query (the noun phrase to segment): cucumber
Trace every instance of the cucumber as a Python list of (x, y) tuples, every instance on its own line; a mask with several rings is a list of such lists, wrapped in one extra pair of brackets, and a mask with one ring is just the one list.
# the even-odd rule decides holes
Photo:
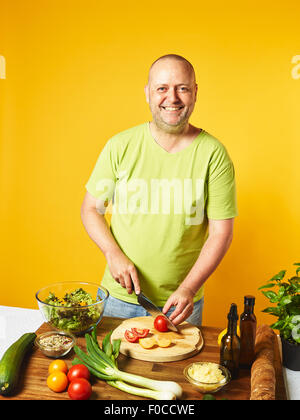
[(0, 362), (0, 395), (9, 395), (13, 393), (19, 381), (20, 375), (20, 370), (24, 357), (27, 352), (32, 346), (36, 337), (36, 333), (27, 333), (23, 335), (7, 349), (2, 358)]

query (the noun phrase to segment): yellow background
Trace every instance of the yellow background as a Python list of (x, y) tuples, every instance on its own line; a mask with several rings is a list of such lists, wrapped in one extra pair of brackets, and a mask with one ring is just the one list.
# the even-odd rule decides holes
[(41, 286), (58, 281), (80, 280), (98, 282), (104, 270), (105, 259), (86, 234), (80, 219), (80, 207), (85, 191), (84, 187), (99, 154), (109, 137), (122, 130), (149, 120), (151, 116), (143, 92), (149, 66), (158, 57), (167, 53), (181, 54), (194, 64), (199, 88), (198, 99), (191, 122), (213, 134), (225, 144), (235, 164), (237, 179), (239, 216), (236, 220), (234, 240), (228, 254), (206, 285), (204, 324), (224, 326), (230, 303), (236, 302), (241, 313), (243, 306), (243, 296), (250, 293), (257, 297), (256, 312), (259, 322), (274, 322), (274, 318), (260, 312), (269, 302), (257, 289), (281, 269), (287, 269), (289, 275), (294, 274), (293, 262), (300, 262), (300, 187), (299, 165), (300, 149), (299, 97), (300, 81), (292, 78), (292, 57), (300, 53), (299, 13), (300, 7), (298, 0), (277, 1), (190, 1), (114, 2), (66, 0), (1, 0), (0, 29), (0, 54), (6, 59), (6, 80), (0, 80), (0, 106), (1, 288), (0, 304), (36, 308), (35, 293)]

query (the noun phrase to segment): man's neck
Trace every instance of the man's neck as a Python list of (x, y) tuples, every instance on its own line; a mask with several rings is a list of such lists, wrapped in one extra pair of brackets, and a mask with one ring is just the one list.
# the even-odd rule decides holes
[(183, 149), (189, 145), (199, 133), (202, 130), (196, 127), (195, 127), (188, 123), (178, 132), (168, 132), (162, 129), (155, 124), (152, 120), (150, 123), (150, 131), (155, 141), (164, 149), (168, 152), (174, 153)]

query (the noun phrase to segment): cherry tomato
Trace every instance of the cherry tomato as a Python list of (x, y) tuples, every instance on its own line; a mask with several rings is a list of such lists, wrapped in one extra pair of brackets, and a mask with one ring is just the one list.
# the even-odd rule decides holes
[(89, 370), (85, 365), (81, 364), (78, 364), (71, 367), (67, 375), (69, 381), (71, 382), (75, 379), (80, 378), (84, 378), (88, 380), (90, 379), (90, 374)]
[(57, 371), (61, 371), (62, 372), (67, 373), (68, 369), (68, 367), (65, 361), (63, 360), (57, 359), (50, 363), (48, 370), (49, 374), (53, 373)]
[(138, 335), (133, 332), (134, 331), (126, 330), (124, 334), (125, 337), (128, 342), (134, 343), (138, 341), (139, 339)]
[(149, 331), (149, 329), (143, 329), (135, 328), (131, 328), (131, 331), (139, 337), (137, 338), (144, 338), (148, 335)]
[(166, 319), (162, 316), (160, 315), (156, 317), (154, 321), (154, 325), (155, 329), (161, 332), (165, 332), (168, 331), (168, 323)]
[(61, 392), (65, 390), (67, 388), (68, 384), (68, 379), (65, 373), (64, 373), (60, 371), (55, 371), (48, 376), (47, 381), (47, 385), (52, 391), (57, 392)]
[(69, 396), (72, 400), (85, 400), (89, 399), (92, 393), (92, 388), (89, 382), (84, 378), (78, 378), (73, 380), (70, 384), (68, 388), (68, 392)]

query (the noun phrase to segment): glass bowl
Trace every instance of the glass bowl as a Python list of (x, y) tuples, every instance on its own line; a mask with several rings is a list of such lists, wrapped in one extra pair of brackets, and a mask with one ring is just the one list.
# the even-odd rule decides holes
[(64, 356), (68, 354), (74, 346), (76, 342), (75, 336), (69, 333), (65, 333), (60, 331), (51, 331), (38, 335), (35, 340), (35, 344), (42, 352), (45, 356), (53, 358), (59, 358)]
[[(195, 389), (204, 394), (207, 393), (215, 393), (222, 389), (226, 385), (228, 384), (231, 379), (231, 375), (228, 369), (223, 366), (216, 363), (210, 362), (195, 362), (185, 367), (184, 372), (183, 372), (186, 379)], [(199, 365), (207, 364), (208, 363), (212, 363), (215, 365), (221, 370), (224, 377), (221, 381), (217, 382), (202, 382), (192, 377), (190, 373), (190, 369), (192, 366)]]
[(59, 331), (70, 333), (76, 335), (82, 335), (91, 330), (94, 325), (99, 323), (103, 316), (104, 309), (109, 295), (108, 290), (98, 284), (85, 282), (74, 282), (65, 282), (55, 283), (42, 288), (36, 293), (36, 297), (39, 308), (45, 320), (50, 326)]

